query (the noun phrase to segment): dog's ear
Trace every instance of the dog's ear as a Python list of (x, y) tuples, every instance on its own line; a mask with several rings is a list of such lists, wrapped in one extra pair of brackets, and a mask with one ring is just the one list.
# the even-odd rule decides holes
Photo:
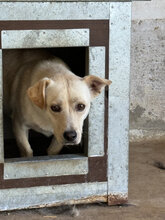
[(45, 90), (48, 85), (49, 85), (50, 81), (50, 79), (45, 77), (46, 78), (44, 78), (40, 80), (27, 90), (27, 94), (31, 101), (36, 105), (42, 109), (46, 108), (45, 107)]
[(105, 86), (109, 85), (113, 82), (112, 81), (105, 79), (103, 79), (99, 77), (91, 75), (87, 76), (85, 76), (84, 79), (88, 86), (91, 92), (92, 98), (93, 98), (100, 94), (102, 90), (103, 90)]

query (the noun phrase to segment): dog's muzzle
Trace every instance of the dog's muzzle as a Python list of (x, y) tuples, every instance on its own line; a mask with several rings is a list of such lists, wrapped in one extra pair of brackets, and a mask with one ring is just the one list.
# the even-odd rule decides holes
[(66, 141), (70, 143), (75, 142), (76, 138), (77, 138), (77, 134), (75, 130), (71, 130), (69, 131), (65, 131), (63, 135)]

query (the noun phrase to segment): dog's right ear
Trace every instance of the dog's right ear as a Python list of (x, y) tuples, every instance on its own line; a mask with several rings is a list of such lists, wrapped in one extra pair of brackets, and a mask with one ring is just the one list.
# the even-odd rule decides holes
[(46, 108), (45, 107), (45, 90), (48, 85), (49, 85), (51, 80), (48, 78), (46, 77), (40, 80), (27, 90), (27, 94), (30, 100), (36, 105), (42, 109)]
[(112, 82), (111, 80), (104, 79), (93, 75), (89, 75), (87, 76), (86, 76), (83, 78), (87, 84), (90, 90), (92, 98), (94, 98), (99, 95), (104, 88), (105, 86), (109, 86)]

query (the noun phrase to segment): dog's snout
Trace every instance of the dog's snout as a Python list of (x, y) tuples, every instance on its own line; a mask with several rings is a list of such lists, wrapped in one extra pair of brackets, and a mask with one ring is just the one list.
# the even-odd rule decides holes
[(70, 142), (74, 141), (77, 137), (77, 134), (75, 130), (70, 130), (72, 131), (65, 131), (63, 135), (65, 139), (66, 140)]

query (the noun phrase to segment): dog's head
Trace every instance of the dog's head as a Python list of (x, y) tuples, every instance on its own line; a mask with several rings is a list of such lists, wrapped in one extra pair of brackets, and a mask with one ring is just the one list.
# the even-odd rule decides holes
[(111, 81), (94, 76), (88, 76), (81, 78), (75, 75), (70, 74), (62, 75), (59, 74), (53, 78), (44, 78), (39, 81), (28, 89), (27, 93), (31, 101), (37, 106), (45, 112), (51, 120), (53, 131), (54, 129), (54, 134), (58, 142), (64, 144), (64, 145), (79, 144), (81, 140), (82, 130), (84, 120), (87, 116), (89, 112), (90, 107), (90, 103), (92, 99), (99, 95), (105, 86), (111, 84)]

